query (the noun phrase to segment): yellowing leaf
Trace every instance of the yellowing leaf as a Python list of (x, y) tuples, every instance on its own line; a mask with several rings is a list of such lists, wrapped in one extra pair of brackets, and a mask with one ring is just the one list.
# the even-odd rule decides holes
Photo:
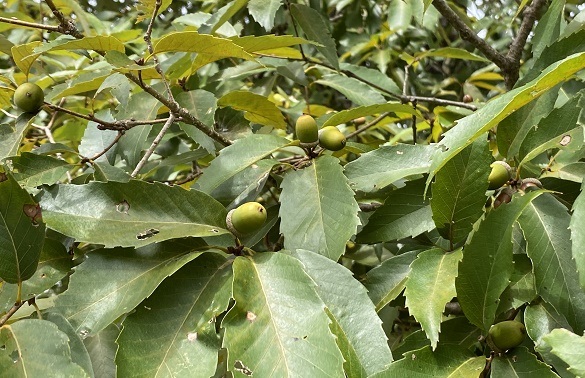
[(42, 44), (40, 41), (33, 42), (21, 45), (16, 45), (11, 48), (11, 53), (14, 61), (17, 66), (27, 77), (32, 65), (41, 53), (34, 53), (34, 49)]
[(279, 109), (270, 101), (265, 97), (251, 92), (243, 91), (235, 91), (230, 93), (229, 93), (218, 100), (218, 105), (221, 107), (229, 106), (237, 110), (245, 111), (245, 118), (252, 122), (259, 123), (259, 124), (284, 129), (287, 127), (283, 116)]
[[(136, 20), (136, 23), (140, 23), (146, 19), (152, 18), (156, 3), (157, 0), (141, 0), (136, 4), (136, 8), (139, 13)], [(172, 3), (172, 0), (162, 0), (162, 3), (160, 7), (157, 12), (157, 16), (169, 7), (168, 6)]]

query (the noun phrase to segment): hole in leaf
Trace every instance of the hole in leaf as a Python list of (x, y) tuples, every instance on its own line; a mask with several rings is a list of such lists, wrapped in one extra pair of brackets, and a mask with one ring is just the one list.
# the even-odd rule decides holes
[(236, 360), (234, 364), (234, 369), (239, 372), (240, 372), (245, 375), (250, 376), (252, 376), (253, 373), (249, 368), (244, 365), (242, 361), (238, 360)]
[(117, 204), (116, 205), (116, 211), (120, 213), (127, 214), (130, 208), (130, 207), (129, 203), (125, 200), (124, 200)]
[(154, 236), (160, 232), (159, 230), (154, 228), (151, 228), (135, 236), (139, 240), (143, 240)]

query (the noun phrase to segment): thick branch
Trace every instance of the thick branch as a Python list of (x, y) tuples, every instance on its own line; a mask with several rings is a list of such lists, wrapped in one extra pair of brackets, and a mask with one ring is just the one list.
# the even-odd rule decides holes
[(469, 28), (453, 10), (449, 6), (445, 0), (433, 0), (433, 4), (437, 10), (441, 13), (441, 15), (447, 19), (451, 25), (457, 29), (462, 39), (471, 43), (491, 61), (503, 70), (509, 63), (505, 56), (496, 50), (483, 39), (478, 36), (473, 30)]

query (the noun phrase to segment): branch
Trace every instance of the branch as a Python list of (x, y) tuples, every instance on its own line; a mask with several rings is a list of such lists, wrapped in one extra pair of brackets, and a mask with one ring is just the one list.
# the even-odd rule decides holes
[(1, 318), (0, 319), (0, 327), (2, 326), (28, 301), (21, 301), (16, 303), (15, 303), (5, 315)]
[(509, 86), (510, 81), (512, 88), (518, 79), (519, 75), (520, 60), (521, 60), (523, 50), (538, 14), (541, 9), (548, 2), (545, 0), (534, 0), (525, 10), (523, 14), (524, 16), (516, 37), (511, 44), (505, 58), (514, 63), (510, 71), (508, 77), (506, 77), (506, 85)]
[(155, 138), (151, 145), (148, 149), (145, 154), (135, 168), (131, 175), (134, 179), (147, 162), (150, 157), (166, 133), (173, 123), (175, 119), (175, 116), (172, 112), (169, 117), (159, 133)]
[(502, 54), (496, 50), (483, 39), (478, 36), (473, 30), (469, 28), (453, 10), (449, 6), (445, 0), (433, 0), (433, 4), (435, 7), (449, 22), (459, 33), (462, 39), (471, 43), (491, 61), (503, 70), (509, 63), (508, 59)]
[(58, 31), (62, 33), (74, 36), (76, 38), (80, 39), (84, 37), (82, 33), (79, 32), (74, 23), (66, 18), (63, 14), (55, 5), (52, 0), (45, 0), (46, 3), (52, 11), (55, 17), (56, 17), (60, 24)]
[(61, 30), (60, 26), (47, 25), (43, 24), (28, 22), (24, 21), (14, 18), (10, 18), (0, 17), (0, 22), (12, 24), (37, 29), (41, 29), (50, 31), (55, 32), (60, 32)]
[(386, 112), (384, 113), (383, 113), (379, 116), (365, 125), (351, 133), (346, 136), (346, 140), (361, 133), (374, 126), (387, 116), (391, 114), (391, 112)]
[(88, 162), (93, 162), (106, 153), (117, 143), (124, 134), (124, 132), (122, 131), (118, 131), (118, 133), (114, 140), (106, 147), (100, 152), (93, 156), (94, 157), (86, 158), (85, 157), (81, 160), (81, 164)]

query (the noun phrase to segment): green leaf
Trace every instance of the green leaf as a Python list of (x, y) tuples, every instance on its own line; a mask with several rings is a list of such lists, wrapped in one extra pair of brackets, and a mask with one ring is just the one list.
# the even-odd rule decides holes
[[(387, 343), (387, 339), (381, 326), (381, 320), (377, 315), (372, 302), (367, 294), (367, 290), (355, 279), (350, 271), (341, 265), (327, 258), (308, 251), (298, 250), (289, 253), (303, 263), (305, 271), (316, 284), (315, 290), (327, 308), (329, 316), (333, 322), (332, 331), (337, 337), (337, 343), (345, 359), (344, 368), (347, 377), (366, 377), (385, 369), (392, 361), (392, 355)], [(351, 297), (346, 295), (352, 293)]]
[(138, 307), (136, 311), (125, 319), (123, 329), (117, 341), (119, 348), (116, 358), (118, 375), (128, 377), (157, 376), (166, 375), (170, 376), (209, 377), (214, 375), (216, 369), (218, 352), (221, 342), (216, 332), (215, 318), (227, 308), (232, 293), (231, 282), (232, 275), (231, 266), (224, 257), (217, 254), (206, 253), (184, 266), (171, 276), (163, 281), (153, 294)]
[(216, 32), (221, 27), (241, 9), (248, 3), (248, 0), (233, 0), (213, 14), (199, 29), (199, 33), (207, 33), (211, 34)]
[(27, 152), (23, 152), (20, 156), (11, 157), (7, 162), (12, 169), (12, 173), (15, 179), (23, 186), (34, 187), (46, 184), (51, 185), (59, 181), (72, 166), (65, 161), (44, 155), (39, 155)]
[(317, 46), (317, 49), (335, 69), (339, 70), (339, 63), (335, 41), (331, 36), (328, 26), (318, 11), (308, 6), (300, 4), (292, 4), (290, 8), (291, 14), (309, 39), (318, 43), (323, 46)]
[(95, 181), (107, 182), (112, 181), (124, 183), (128, 183), (131, 179), (130, 175), (120, 168), (109, 165), (107, 162), (100, 162), (94, 161), (93, 165), (94, 171), (93, 176)]
[(565, 0), (552, 2), (546, 12), (541, 18), (534, 29), (534, 35), (531, 40), (532, 45), (533, 59), (538, 59), (545, 48), (557, 40), (561, 32), (565, 25), (564, 16)]
[(117, 349), (116, 340), (120, 332), (119, 328), (115, 324), (111, 324), (104, 329), (91, 337), (88, 337), (83, 340), (89, 354), (94, 372), (96, 377), (115, 377), (116, 373), (115, 356)]
[(7, 124), (0, 124), (0, 140), (2, 141), (0, 144), (0, 160), (3, 160), (7, 157), (17, 155), (24, 133), (34, 118), (36, 114), (28, 113), (21, 113), (13, 123)]
[(351, 189), (367, 192), (377, 191), (399, 180), (409, 176), (422, 174), (428, 172), (430, 167), (430, 159), (435, 151), (435, 147), (430, 145), (412, 145), (401, 144), (392, 146), (383, 146), (371, 152), (363, 154), (357, 159), (349, 163), (345, 167), (345, 172), (350, 182)]
[(491, 157), (486, 139), (478, 139), (452, 159), (437, 172), (435, 180), (432, 185), (432, 198), (430, 202), (434, 221), (440, 234), (454, 245), (465, 240), (472, 229), (474, 224), (482, 214), (486, 199), (485, 193), (488, 188), (488, 178), (490, 170)]
[[(233, 37), (229, 38), (235, 43), (243, 48), (246, 52), (253, 53), (263, 54), (267, 53), (271, 50), (303, 44), (314, 43), (303, 38), (297, 37), (290, 35), (264, 35), (260, 36), (253, 36)], [(274, 0), (258, 0), (261, 1), (269, 2), (274, 2)]]
[(184, 239), (186, 240), (159, 243), (137, 249), (100, 249), (91, 252), (89, 257), (76, 268), (70, 279), (68, 289), (57, 297), (55, 310), (63, 314), (83, 338), (95, 335), (123, 314), (128, 313), (153, 292), (163, 280), (199, 255), (196, 251), (204, 249), (204, 244), (196, 239)]
[(470, 362), (477, 359), (474, 354), (464, 348), (453, 345), (447, 346), (440, 346), (433, 352), (429, 346), (416, 350), (407, 353), (404, 358), (391, 364), (387, 370), (379, 373), (372, 376), (372, 378), (403, 378), (454, 377), (460, 376), (465, 371), (471, 371), (475, 374), (465, 375), (467, 377), (478, 376), (482, 369), (478, 370), (477, 362)]
[[(187, 92), (182, 92), (175, 96), (176, 101), (183, 107), (187, 109), (190, 113), (208, 127), (213, 129), (215, 111), (217, 107), (217, 100), (212, 93), (202, 90), (195, 90)], [(193, 127), (195, 126), (189, 125), (189, 126)]]
[[(135, 6), (138, 13), (136, 23), (139, 23), (145, 20), (153, 17), (153, 14), (156, 7), (157, 0), (138, 0)], [(162, 0), (156, 15), (157, 16), (166, 10), (172, 2), (172, 0)]]
[(0, 370), (6, 377), (40, 377), (47, 376), (48, 370), (47, 362), (50, 361), (50, 369), (54, 372), (58, 372), (61, 376), (80, 377), (89, 377), (82, 367), (73, 362), (69, 344), (70, 340), (64, 332), (60, 331), (56, 325), (48, 321), (33, 319), (25, 319), (0, 328), (0, 345), (4, 346), (0, 350)]
[(459, 265), (456, 282), (457, 296), (460, 304), (469, 321), (485, 331), (494, 323), (501, 294), (508, 285), (513, 271), (512, 256), (513, 252), (512, 239), (512, 227), (522, 212), (536, 196), (543, 192), (532, 192), (521, 196), (515, 196), (509, 204), (505, 204), (490, 212), (480, 224), (463, 251), (463, 258)]
[(356, 241), (360, 243), (370, 243), (391, 241), (413, 236), (418, 236), (424, 232), (432, 230), (435, 226), (432, 219), (431, 207), (429, 206), (428, 199), (424, 199), (424, 180), (415, 180), (417, 181), (407, 182), (406, 186), (391, 192), (383, 205), (380, 207), (369, 217), (368, 222), (357, 235)]
[(274, 25), (274, 20), (276, 12), (280, 8), (281, 4), (281, 0), (250, 0), (248, 4), (248, 9), (253, 18), (266, 30), (268, 31), (272, 29)]
[(279, 214), (281, 218), (280, 229), (284, 237), (284, 247), (290, 250), (303, 249), (318, 253), (336, 261), (345, 252), (345, 244), (355, 232), (360, 222), (357, 215), (359, 208), (353, 193), (348, 184), (338, 159), (331, 156), (324, 155), (314, 160), (313, 164), (300, 170), (289, 172), (284, 178), (281, 184), (282, 192), (280, 198), (281, 205)]
[(35, 53), (44, 53), (49, 51), (70, 50), (91, 50), (103, 52), (112, 50), (124, 53), (125, 49), (124, 44), (114, 36), (108, 35), (110, 36), (91, 36), (78, 39), (71, 37), (71, 40), (63, 39), (59, 39), (33, 49)]
[(529, 305), (524, 312), (524, 321), (529, 336), (536, 344), (535, 350), (543, 359), (548, 364), (553, 366), (559, 375), (564, 378), (573, 378), (576, 376), (567, 370), (568, 366), (564, 361), (551, 352), (552, 346), (547, 343), (543, 336), (548, 335), (554, 328), (563, 328), (572, 330), (565, 317), (560, 314), (548, 303), (542, 301), (541, 303)]
[(419, 251), (410, 251), (400, 255), (389, 258), (368, 272), (364, 281), (362, 282), (366, 288), (371, 299), (375, 305), (377, 311), (379, 311), (391, 301), (395, 299), (402, 291), (405, 287), (406, 280), (410, 271), (410, 265), (415, 259)]
[[(117, 131), (111, 130), (100, 130), (97, 128), (98, 124), (94, 122), (88, 122), (87, 126), (78, 148), (80, 155), (89, 158), (91, 158), (105, 150), (115, 139), (118, 133)], [(111, 165), (115, 163), (117, 145), (116, 145), (94, 161), (101, 162), (109, 162)], [(112, 121), (113, 119), (109, 111), (103, 111), (96, 114), (97, 117), (106, 121)]]
[[(64, 246), (60, 243), (54, 240), (46, 238), (44, 242), (37, 269), (31, 277), (22, 283), (22, 299), (28, 299), (41, 294), (46, 290), (52, 287), (68, 273), (72, 267), (72, 256), (68, 254)], [(18, 289), (16, 284), (10, 284), (5, 282), (0, 285), (0, 312), (7, 310), (14, 305), (17, 300), (17, 293)]]
[(451, 159), (467, 146), (501, 121), (507, 116), (543, 94), (572, 75), (585, 67), (585, 52), (572, 55), (548, 67), (535, 79), (529, 83), (504, 94), (489, 102), (476, 112), (458, 121), (457, 125), (444, 134), (444, 138), (439, 142), (438, 151), (432, 158), (431, 174), (426, 182), (429, 183), (437, 172)]
[[(223, 183), (211, 193), (212, 197), (225, 204), (235, 205), (245, 202), (254, 200), (260, 196), (266, 182), (273, 167), (278, 164), (278, 161), (273, 159), (263, 159), (248, 167)], [(225, 206), (229, 208), (234, 206)]]
[(269, 134), (253, 134), (244, 138), (240, 138), (231, 145), (221, 150), (220, 155), (212, 161), (210, 166), (206, 169), (194, 186), (205, 193), (210, 193), (215, 189), (228, 180), (251, 165), (290, 143), (288, 139)]
[(357, 118), (377, 114), (388, 112), (412, 114), (422, 118), (422, 115), (415, 109), (411, 106), (399, 103), (387, 103), (377, 105), (363, 106), (341, 111), (335, 114), (329, 118), (323, 123), (322, 127), (331, 126), (336, 126), (348, 122)]
[(388, 20), (387, 20), (390, 30), (397, 32), (399, 32), (409, 27), (413, 16), (413, 11), (411, 7), (407, 4), (408, 0), (391, 0), (388, 7)]
[(60, 314), (52, 312), (43, 314), (43, 319), (54, 323), (59, 329), (59, 330), (67, 335), (69, 339), (69, 345), (71, 352), (71, 357), (72, 361), (81, 367), (89, 377), (94, 377), (94, 374), (91, 361), (87, 350), (82, 340), (68, 321)]
[(343, 368), (343, 358), (329, 329), (330, 322), (324, 310), (324, 304), (315, 292), (315, 283), (303, 272), (303, 265), (296, 259), (281, 253), (261, 253), (251, 258), (237, 257), (233, 266), (234, 271), (233, 294), (236, 304), (228, 313), (222, 323), (224, 330), (223, 347), (228, 350), (228, 368), (236, 378), (252, 375), (259, 377), (318, 377), (322, 376), (335, 377), (344, 377)]
[(0, 182), (0, 278), (8, 283), (15, 284), (28, 279), (35, 273), (44, 242), (45, 230), (45, 225), (36, 223), (40, 210), (26, 190), (22, 189), (13, 177), (8, 172), (6, 181)]
[(229, 106), (237, 110), (245, 112), (245, 118), (251, 122), (252, 122), (281, 129), (286, 129), (286, 123), (282, 114), (273, 102), (269, 101), (266, 97), (247, 91), (233, 91), (221, 97), (218, 101), (218, 106), (223, 107)]
[(377, 91), (371, 88), (371, 87), (356, 79), (338, 74), (328, 74), (323, 76), (323, 78), (315, 81), (314, 83), (320, 84), (335, 89), (357, 105), (365, 106), (377, 104), (381, 104), (386, 102), (385, 98)]
[(44, 220), (50, 228), (81, 241), (103, 245), (107, 247), (120, 246), (132, 246), (136, 247), (165, 240), (190, 236), (214, 236), (229, 232), (225, 228), (226, 209), (211, 197), (197, 190), (186, 190), (178, 186), (170, 187), (160, 183), (153, 184), (132, 179), (129, 183), (120, 183), (111, 181), (106, 183), (94, 182), (84, 185), (57, 185), (46, 189), (41, 198)]
[(548, 149), (559, 148), (571, 148), (573, 144), (578, 143), (576, 134), (583, 131), (583, 126), (578, 124), (579, 116), (585, 104), (585, 98), (582, 96), (576, 96), (561, 107), (553, 110), (528, 132), (519, 149), (520, 165), (532, 159)]
[(429, 56), (434, 57), (452, 58), (457, 59), (486, 62), (489, 62), (489, 60), (481, 56), (472, 53), (464, 49), (451, 47), (443, 47), (420, 53), (415, 55), (416, 58), (421, 59)]
[(110, 68), (91, 71), (79, 71), (81, 73), (64, 83), (53, 86), (50, 92), (46, 96), (45, 101), (54, 101), (64, 97), (82, 94), (97, 90), (112, 73)]
[(544, 341), (552, 347), (552, 353), (557, 356), (569, 365), (568, 371), (578, 376), (585, 376), (585, 362), (582, 357), (585, 353), (585, 336), (579, 336), (565, 329), (555, 329), (549, 334), (543, 337)]
[(550, 378), (558, 377), (550, 368), (549, 366), (539, 360), (534, 354), (530, 353), (526, 347), (516, 347), (512, 354), (499, 356), (494, 358), (491, 365), (491, 373), (493, 377), (509, 377), (528, 378), (537, 377)]
[(585, 182), (581, 187), (581, 192), (573, 204), (573, 214), (570, 223), (569, 228), (571, 232), (572, 250), (573, 259), (575, 260), (577, 269), (579, 276), (579, 281), (582, 288), (585, 289), (585, 233), (582, 231), (585, 230)]
[(496, 140), (499, 152), (504, 156), (511, 158), (517, 156), (521, 145), (523, 141), (532, 129), (536, 125), (553, 110), (558, 96), (558, 91), (560, 84), (553, 89), (521, 108), (504, 119), (498, 125)]
[(388, 75), (378, 70), (362, 66), (345, 63), (341, 63), (341, 69), (345, 72), (349, 72), (358, 77), (362, 81), (371, 86), (378, 91), (385, 93), (401, 94), (402, 90), (398, 86)]
[(585, 328), (585, 293), (579, 284), (579, 278), (576, 265), (571, 252), (570, 232), (569, 228), (571, 217), (568, 213), (566, 208), (551, 195), (547, 194), (535, 201), (525, 209), (519, 220), (526, 242), (526, 252), (532, 261), (538, 294), (566, 318), (577, 333), (581, 333)]
[(450, 253), (446, 253), (437, 247), (420, 253), (410, 266), (411, 270), (408, 276), (405, 293), (406, 303), (410, 314), (414, 316), (421, 325), (431, 343), (433, 350), (437, 348), (442, 317), (447, 302), (457, 295), (455, 288), (455, 278), (457, 274), (457, 266), (462, 256), (460, 249)]
[(32, 66), (41, 53), (34, 53), (34, 49), (42, 45), (42, 43), (38, 41), (28, 43), (19, 45), (15, 45), (11, 47), (11, 55), (16, 65), (27, 77)]

